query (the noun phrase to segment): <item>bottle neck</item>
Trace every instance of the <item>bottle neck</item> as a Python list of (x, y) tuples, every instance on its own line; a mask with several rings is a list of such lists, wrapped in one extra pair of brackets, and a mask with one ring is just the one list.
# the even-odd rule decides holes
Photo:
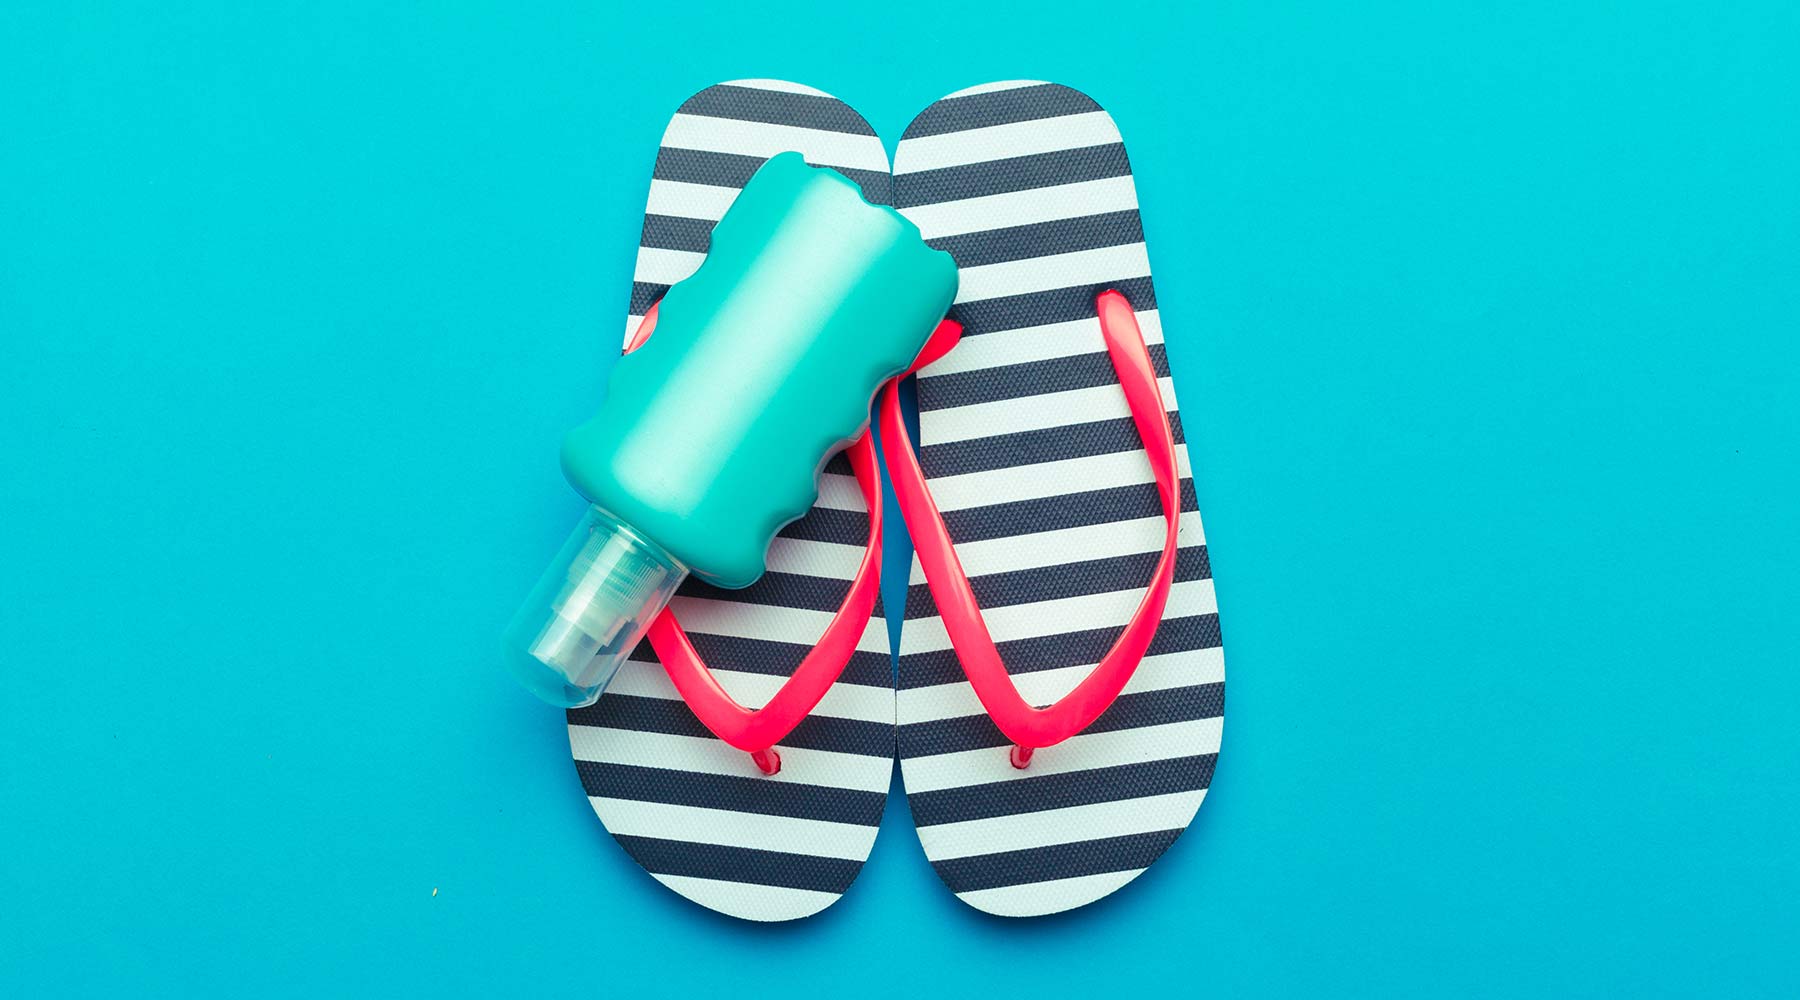
[(528, 687), (547, 700), (572, 707), (594, 702), (688, 574), (686, 566), (644, 535), (597, 506), (588, 510), (508, 631), (509, 657)]

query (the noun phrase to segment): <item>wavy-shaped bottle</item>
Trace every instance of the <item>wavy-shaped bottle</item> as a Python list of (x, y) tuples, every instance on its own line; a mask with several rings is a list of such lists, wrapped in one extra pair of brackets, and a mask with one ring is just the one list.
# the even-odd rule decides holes
[(747, 586), (762, 576), (767, 548), (781, 527), (804, 514), (816, 500), (818, 475), (829, 456), (863, 431), (874, 391), (911, 362), (953, 300), (958, 278), (951, 256), (926, 246), (916, 227), (891, 209), (866, 203), (854, 183), (835, 171), (808, 166), (798, 153), (781, 153), (763, 164), (713, 231), (708, 258), (691, 277), (671, 287), (659, 305), (654, 337), (618, 362), (602, 410), (567, 436), (561, 455), (566, 478), (592, 505), (508, 630), (508, 661), (529, 688), (554, 704), (592, 704), (687, 574), (728, 589)]

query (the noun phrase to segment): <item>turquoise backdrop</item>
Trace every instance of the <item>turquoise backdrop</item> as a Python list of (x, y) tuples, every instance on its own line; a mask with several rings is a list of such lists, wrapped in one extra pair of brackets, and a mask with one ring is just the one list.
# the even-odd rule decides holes
[[(0, 9), (0, 995), (489, 995), (777, 997), (1796, 995), (1800, 648), (1795, 627), (1800, 530), (1800, 14), (1791, 3), (1225, 4), (646, 4), (22, 3)], [(499, 667), (496, 636), (581, 509), (556, 470), (558, 436), (592, 410), (614, 355), (655, 140), (678, 102), (707, 83), (746, 76), (790, 77), (846, 98), (890, 140), (933, 98), (976, 82), (1027, 76), (1081, 86), (1114, 112), (1132, 152), (1216, 570), (1230, 665), (1229, 722), (1216, 784), (1194, 827), (1148, 876), (1100, 906), (1032, 924), (985, 919), (940, 888), (895, 797), (871, 864), (840, 906), (799, 926), (749, 927), (699, 910), (648, 880), (597, 825), (569, 766), (561, 715), (530, 700)]]

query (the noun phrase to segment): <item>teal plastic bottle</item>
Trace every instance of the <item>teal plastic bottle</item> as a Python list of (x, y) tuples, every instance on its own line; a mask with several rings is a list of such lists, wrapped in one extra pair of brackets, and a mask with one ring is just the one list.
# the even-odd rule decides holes
[(592, 703), (687, 574), (729, 589), (747, 586), (762, 576), (767, 548), (782, 526), (804, 514), (816, 499), (818, 475), (827, 459), (866, 428), (873, 392), (911, 362), (954, 299), (958, 276), (951, 256), (927, 247), (915, 226), (891, 209), (866, 203), (854, 183), (832, 170), (808, 166), (797, 152), (767, 160), (713, 231), (709, 255), (697, 272), (664, 295), (652, 338), (617, 363), (601, 412), (566, 436), (561, 455), (565, 477), (593, 505), (507, 631), (508, 660), (525, 685), (545, 699), (568, 707)]

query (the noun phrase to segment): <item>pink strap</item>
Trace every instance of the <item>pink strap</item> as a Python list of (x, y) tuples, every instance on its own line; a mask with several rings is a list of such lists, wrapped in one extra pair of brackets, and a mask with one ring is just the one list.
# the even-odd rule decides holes
[[(725, 743), (749, 752), (759, 769), (771, 776), (780, 770), (780, 757), (773, 747), (809, 714), (846, 667), (869, 622), (879, 585), (882, 502), (878, 468), (870, 431), (865, 431), (846, 451), (869, 511), (869, 529), (865, 552), (840, 608), (813, 649), (809, 651), (793, 674), (762, 709), (748, 710), (724, 690), (693, 646), (672, 609), (665, 607), (652, 623), (646, 635), (678, 692), (699, 720)], [(628, 354), (649, 339), (657, 322), (657, 305), (651, 307), (624, 349)]]
[(665, 608), (651, 624), (647, 637), (681, 696), (703, 724), (724, 742), (750, 753), (763, 773), (774, 774), (780, 769), (780, 758), (772, 748), (810, 713), (845, 668), (869, 622), (878, 590), (882, 509), (878, 470), (871, 435), (866, 431), (849, 448), (848, 455), (869, 510), (869, 532), (865, 552), (841, 606), (816, 645), (805, 656), (796, 670), (762, 709), (750, 710), (735, 701), (719, 684), (689, 640), (672, 608)]
[(1164, 548), (1144, 597), (1125, 628), (1094, 670), (1063, 699), (1042, 709), (1026, 703), (1019, 694), (990, 635), (904, 427), (895, 383), (887, 386), (880, 415), (883, 453), (930, 589), (958, 658), (981, 704), (1005, 736), (1015, 743), (1011, 758), (1016, 767), (1026, 767), (1035, 749), (1054, 745), (1085, 729), (1112, 704), (1136, 669), (1161, 620), (1172, 582), (1177, 554), (1180, 508), (1177, 466), (1172, 431), (1149, 354), (1130, 304), (1122, 294), (1108, 289), (1096, 298), (1100, 329), (1139, 436), (1149, 456), (1166, 522)]

